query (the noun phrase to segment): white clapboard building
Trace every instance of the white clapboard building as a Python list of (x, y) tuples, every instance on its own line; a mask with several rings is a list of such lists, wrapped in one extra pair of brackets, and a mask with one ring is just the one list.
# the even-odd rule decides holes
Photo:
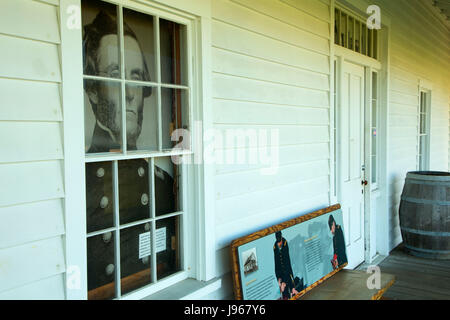
[(339, 202), (343, 209), (349, 268), (380, 260), (402, 242), (398, 215), (400, 198), (407, 171), (422, 170), (449, 171), (450, 161), (450, 20), (433, 0), (26, 0), (0, 0), (0, 299), (224, 299), (233, 297), (229, 246), (232, 240), (289, 219)]

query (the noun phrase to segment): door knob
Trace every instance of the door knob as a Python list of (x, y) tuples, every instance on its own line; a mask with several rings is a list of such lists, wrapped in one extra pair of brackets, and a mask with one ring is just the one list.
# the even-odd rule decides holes
[(361, 184), (366, 186), (368, 183), (368, 181), (367, 180), (363, 180), (362, 182), (361, 180)]

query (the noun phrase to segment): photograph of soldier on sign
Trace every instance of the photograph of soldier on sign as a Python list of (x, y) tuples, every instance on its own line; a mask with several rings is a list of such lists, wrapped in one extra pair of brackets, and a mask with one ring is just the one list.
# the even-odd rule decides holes
[(347, 262), (348, 262), (346, 252), (346, 248), (344, 236), (343, 231), (341, 226), (336, 224), (334, 217), (330, 214), (328, 221), (329, 229), (333, 236), (333, 256), (331, 262), (333, 269), (339, 268), (338, 267)]
[(295, 280), (292, 269), (289, 251), (288, 241), (283, 237), (281, 231), (275, 233), (276, 240), (273, 248), (275, 264), (275, 273), (281, 295), (282, 300), (289, 299), (297, 293)]

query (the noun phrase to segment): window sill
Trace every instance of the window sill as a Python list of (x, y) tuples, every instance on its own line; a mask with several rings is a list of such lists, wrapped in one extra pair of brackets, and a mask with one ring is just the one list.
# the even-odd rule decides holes
[(221, 288), (222, 284), (221, 279), (213, 279), (206, 282), (189, 278), (184, 280), (166, 288), (148, 296), (145, 297), (141, 300), (199, 300), (211, 293)]

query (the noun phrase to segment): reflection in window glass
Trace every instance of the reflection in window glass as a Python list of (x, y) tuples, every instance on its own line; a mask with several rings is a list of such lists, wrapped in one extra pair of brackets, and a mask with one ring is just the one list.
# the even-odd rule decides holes
[(122, 128), (121, 93), (121, 88), (120, 83), (98, 80), (84, 79), (85, 103), (85, 149), (87, 153), (121, 152), (122, 148)]
[(121, 293), (124, 294), (151, 283), (151, 223), (148, 222), (143, 224), (123, 229), (120, 232), (120, 259), (121, 289)]
[(161, 82), (169, 84), (185, 85), (187, 84), (186, 63), (186, 37), (185, 26), (169, 21), (160, 18), (160, 30), (161, 74)]
[(88, 296), (89, 300), (107, 299), (111, 299), (115, 297), (115, 276), (116, 272), (114, 244), (115, 232), (106, 232), (106, 233), (87, 238), (87, 265), (88, 271), (87, 275), (88, 283)]

